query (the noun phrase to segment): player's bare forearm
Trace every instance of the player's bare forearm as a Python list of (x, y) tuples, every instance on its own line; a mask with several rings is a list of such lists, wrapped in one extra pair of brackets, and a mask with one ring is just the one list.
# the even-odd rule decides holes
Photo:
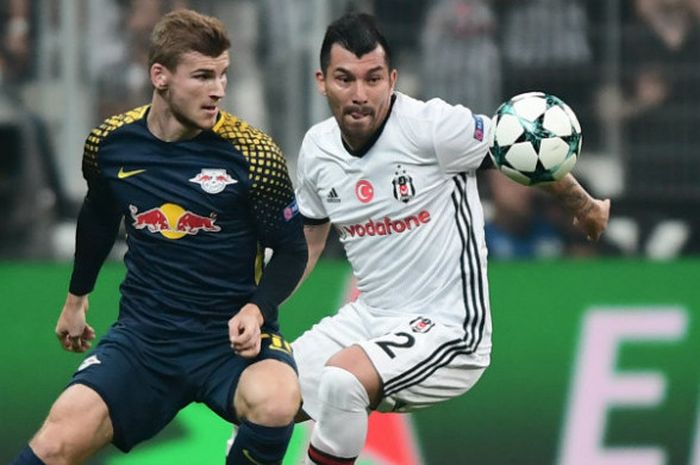
[(325, 247), (331, 224), (330, 222), (317, 225), (308, 224), (304, 226), (304, 233), (306, 238), (308, 249), (308, 261), (302, 278), (298, 286), (308, 277), (315, 267)]
[(541, 188), (555, 196), (566, 209), (576, 216), (580, 214), (585, 214), (594, 207), (593, 198), (589, 195), (572, 175), (568, 174), (564, 178), (554, 183), (541, 185)]
[(556, 197), (559, 201), (574, 217), (574, 224), (578, 226), (587, 236), (589, 240), (598, 240), (607, 226), (609, 218), (610, 208), (610, 199), (600, 200), (592, 197), (578, 182), (571, 174), (568, 174), (559, 181), (548, 185), (542, 185), (542, 189), (547, 191)]
[(83, 352), (91, 347), (91, 342), (95, 337), (95, 330), (86, 322), (86, 315), (89, 304), (87, 295), (76, 295), (69, 292), (60, 315), (56, 326), (55, 333), (59, 341), (65, 350), (76, 352)]

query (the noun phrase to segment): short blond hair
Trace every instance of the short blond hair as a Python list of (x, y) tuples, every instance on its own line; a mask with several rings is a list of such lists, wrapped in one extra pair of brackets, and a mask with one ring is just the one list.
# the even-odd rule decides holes
[(209, 57), (217, 57), (230, 48), (230, 41), (225, 26), (219, 19), (201, 14), (195, 11), (186, 9), (181, 9), (166, 14), (155, 26), (151, 35), (149, 51), (149, 68), (156, 62), (171, 70), (176, 69), (182, 55), (189, 52), (198, 52)]

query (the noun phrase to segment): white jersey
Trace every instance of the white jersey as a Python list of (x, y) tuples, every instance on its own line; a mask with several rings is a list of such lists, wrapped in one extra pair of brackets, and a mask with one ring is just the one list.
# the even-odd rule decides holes
[(486, 116), (472, 114), (466, 107), (450, 105), (439, 99), (423, 102), (397, 92), (390, 114), (378, 138), (362, 156), (354, 156), (344, 146), (337, 122), (333, 117), (312, 127), (305, 136), (299, 156), (297, 198), (300, 211), (307, 219), (329, 219), (338, 231), (361, 292), (360, 302), (375, 315), (418, 314), (449, 325), (458, 325), (464, 328), (471, 351), (488, 352), (490, 348), (491, 325), (489, 311), (486, 250), (483, 227), (483, 214), (477, 189), (475, 172), (487, 155), (487, 135), (491, 122)]

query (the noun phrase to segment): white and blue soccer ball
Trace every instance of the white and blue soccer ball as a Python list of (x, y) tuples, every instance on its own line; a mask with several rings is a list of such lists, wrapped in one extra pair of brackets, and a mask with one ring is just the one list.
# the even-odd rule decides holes
[(580, 154), (582, 142), (581, 126), (575, 114), (567, 104), (555, 96), (539, 92), (531, 92), (517, 95), (501, 105), (494, 116), (492, 129), (489, 137), (490, 155), (496, 167), (508, 177), (523, 185), (534, 185), (553, 182), (559, 180), (572, 170)]

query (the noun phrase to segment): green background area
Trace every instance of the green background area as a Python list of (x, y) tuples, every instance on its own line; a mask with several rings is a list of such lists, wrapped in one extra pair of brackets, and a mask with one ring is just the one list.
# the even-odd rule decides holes
[[(556, 464), (583, 319), (587, 310), (597, 307), (624, 307), (677, 306), (689, 312), (686, 334), (677, 341), (628, 343), (621, 346), (616, 363), (617, 371), (655, 372), (666, 378), (665, 398), (657, 407), (619, 408), (609, 411), (604, 447), (644, 446), (664, 449), (667, 465), (689, 465), (698, 423), (700, 380), (700, 339), (697, 323), (700, 312), (700, 260), (688, 260), (670, 263), (651, 263), (639, 261), (585, 261), (492, 263), (489, 270), (494, 331), (492, 364), (476, 387), (465, 396), (411, 415), (424, 465), (453, 464)], [(0, 463), (8, 463), (38, 427), (52, 403), (84, 356), (61, 351), (52, 332), (64, 298), (71, 267), (64, 264), (0, 264), (0, 323), (3, 330), (0, 393)], [(157, 438), (124, 455), (110, 447), (88, 463), (94, 465), (223, 463), (224, 443), (230, 432), (228, 425), (199, 405), (184, 410)], [(342, 262), (322, 262), (307, 283), (282, 307), (284, 335), (291, 340), (325, 314), (333, 312), (344, 299), (350, 268)], [(89, 319), (99, 335), (104, 334), (117, 313), (118, 284), (124, 271), (120, 264), (109, 264), (103, 269), (96, 290), (91, 296)], [(285, 464), (298, 464), (308, 430), (298, 427)]]

